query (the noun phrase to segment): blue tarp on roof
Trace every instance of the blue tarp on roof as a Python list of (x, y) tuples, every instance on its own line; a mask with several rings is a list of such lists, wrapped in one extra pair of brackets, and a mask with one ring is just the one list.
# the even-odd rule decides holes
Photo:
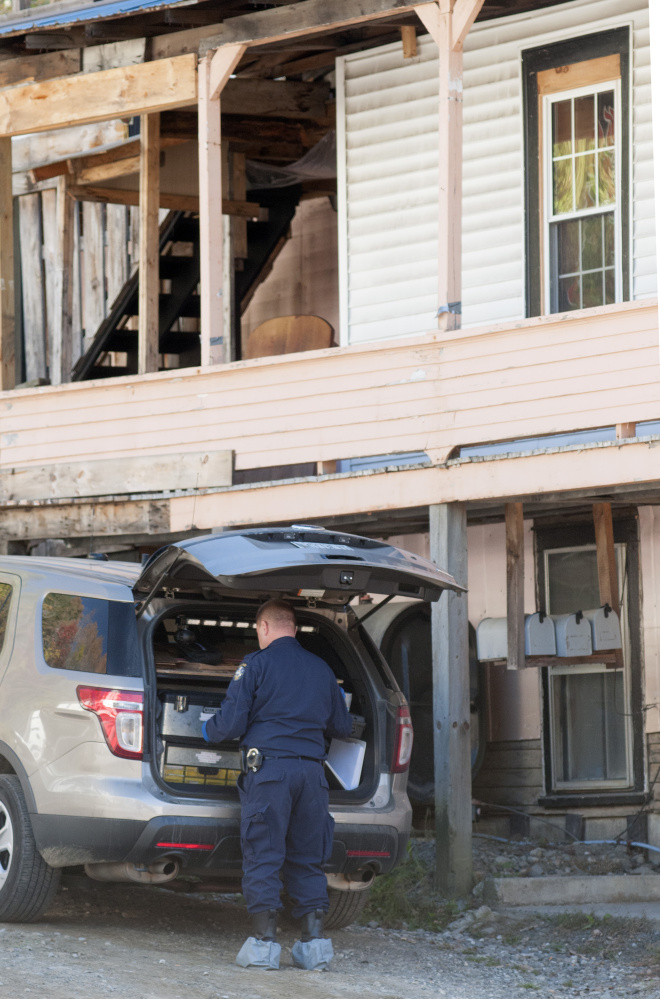
[[(108, 2), (93, 2), (84, 6), (49, 12), (47, 6), (25, 11), (23, 16), (19, 18), (0, 19), (0, 35), (18, 34), (39, 28), (49, 28), (101, 20), (105, 18), (132, 14), (144, 10), (150, 10), (160, 7), (170, 7), (177, 6), (176, 0), (108, 0)], [(180, 0), (188, 6), (189, 0)]]

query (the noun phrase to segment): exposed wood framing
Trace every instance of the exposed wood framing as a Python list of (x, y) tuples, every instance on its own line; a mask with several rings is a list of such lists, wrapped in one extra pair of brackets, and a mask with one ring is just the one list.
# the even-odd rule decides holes
[(42, 240), (41, 197), (39, 193), (23, 195), (19, 200), (19, 214), (23, 303), (23, 327), (25, 358), (25, 379), (27, 382), (46, 377), (47, 361), (46, 356)]
[(201, 366), (222, 363), (226, 355), (226, 346), (224, 342), (223, 273), (222, 177), (221, 124), (219, 96), (211, 97), (211, 70), (213, 59), (212, 55), (207, 55), (199, 62), (199, 92), (198, 115), (199, 141), (200, 269), (201, 329)]
[(402, 0), (334, 0), (333, 4), (324, 0), (303, 0), (301, 2), (273, 9), (238, 16), (224, 20), (222, 32), (213, 38), (207, 39), (200, 47), (200, 51), (229, 43), (255, 44), (261, 42), (273, 42), (335, 28), (345, 27), (392, 15), (397, 15), (413, 10), (416, 5)]
[(0, 87), (7, 87), (31, 81), (38, 81), (80, 73), (81, 65), (81, 53), (79, 49), (69, 49), (38, 55), (29, 55), (0, 61)]
[[(308, 83), (289, 80), (249, 79), (229, 79), (223, 92), (222, 113), (238, 115), (313, 120), (328, 118), (327, 104), (331, 99), (329, 86), (325, 81)], [(219, 49), (214, 58), (224, 53), (225, 49)], [(227, 46), (233, 49), (239, 46)]]
[[(467, 594), (446, 591), (432, 607), (432, 654), (435, 787), (436, 883), (443, 895), (453, 897), (464, 896), (472, 885), (471, 829), (472, 825), (471, 786), (471, 755)], [(467, 585), (467, 525), (465, 504), (433, 504), (429, 509), (431, 558), (454, 576), (461, 585)]]
[(50, 376), (52, 384), (57, 384), (70, 381), (73, 362), (73, 274), (74, 252), (74, 218), (75, 204), (68, 194), (68, 181), (65, 176), (58, 179), (57, 194), (57, 254), (54, 295), (56, 310), (51, 319), (51, 338)]
[(18, 506), (3, 509), (0, 521), (0, 539), (19, 540), (30, 540), (60, 538), (119, 536), (129, 534), (151, 534), (170, 533), (168, 501), (141, 501), (73, 503), (65, 505), (52, 505), (37, 507)]
[(128, 225), (128, 216), (126, 207), (121, 205), (106, 205), (107, 233), (107, 297), (109, 305), (113, 302), (122, 289), (129, 276), (128, 256), (128, 242), (129, 238)]
[(403, 53), (404, 58), (413, 58), (417, 56), (417, 39), (415, 27), (411, 25), (405, 25), (407, 26), (402, 26), (400, 30), (401, 34)]
[(169, 490), (231, 486), (232, 476), (232, 451), (217, 451), (195, 452), (103, 459), (81, 462), (68, 462), (18, 467), (0, 471), (0, 502), (25, 501), (131, 494)]
[(616, 439), (620, 440), (625, 439), (634, 438), (636, 435), (636, 423), (622, 423), (616, 425)]
[[(72, 185), (69, 189), (71, 196), (77, 200), (130, 206), (135, 207), (139, 205), (139, 191), (92, 185)], [(257, 202), (241, 202), (223, 199), (222, 206), (223, 214), (250, 220), (268, 221), (268, 208), (262, 208)], [(199, 197), (192, 195), (169, 194), (161, 191), (158, 196), (161, 209), (199, 212)]]
[(216, 52), (212, 58), (209, 71), (208, 88), (208, 100), (215, 101), (227, 84), (231, 75), (242, 57), (246, 49), (245, 45), (225, 45)]
[[(593, 514), (596, 542), (599, 589), (599, 594), (601, 605), (608, 604), (620, 618), (620, 604), (616, 555), (614, 543), (612, 513), (611, 504), (606, 502), (593, 504)], [(615, 667), (623, 667), (623, 655), (622, 650), (615, 650)]]
[(85, 350), (89, 345), (105, 316), (105, 276), (104, 229), (103, 208), (102, 204), (84, 203), (82, 211), (83, 235), (83, 325), (85, 333), (84, 342)]
[(187, 106), (195, 103), (197, 98), (197, 59), (193, 53), (172, 58), (93, 73), (28, 84), (0, 91), (0, 135), (19, 135), (124, 116), (158, 112), (163, 109)]
[(483, 5), (484, 0), (456, 0), (452, 14), (452, 48), (455, 50), (462, 48), (463, 43), (472, 25), (476, 19)]
[(141, 116), (140, 199), (139, 300), (138, 344), (138, 374), (144, 374), (158, 369), (159, 342), (159, 215), (160, 159), (160, 118), (156, 113)]
[(523, 503), (516, 502), (505, 504), (506, 544), (507, 601), (507, 668), (515, 670), (525, 667), (524, 602), (524, 546)]
[(0, 140), (0, 390), (13, 389), (15, 382), (15, 319), (14, 288), (14, 222), (13, 215), (11, 139), (4, 138)]
[(449, 0), (442, 0), (442, 8), (435, 3), (415, 8), (416, 12), (431, 34), (439, 48), (439, 242), (438, 265), (438, 329), (443, 330), (458, 329), (461, 324), (461, 214), (462, 192), (462, 46), (452, 47), (452, 15)]

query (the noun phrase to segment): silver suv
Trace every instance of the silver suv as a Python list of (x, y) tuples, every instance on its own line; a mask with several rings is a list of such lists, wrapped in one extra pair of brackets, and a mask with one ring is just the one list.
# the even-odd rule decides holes
[(184, 873), (226, 891), (240, 890), (239, 802), (235, 785), (240, 764), (237, 743), (209, 747), (201, 737), (201, 723), (219, 707), (229, 680), (247, 653), (256, 649), (255, 610), (264, 599), (283, 595), (297, 606), (300, 643), (327, 661), (352, 702), (350, 710), (366, 719), (364, 763), (355, 787), (347, 787), (329, 770), (335, 830), (334, 849), (326, 870), (332, 903), (327, 926), (347, 925), (364, 905), (374, 876), (390, 871), (403, 856), (412, 817), (405, 789), (413, 736), (408, 709), (388, 667), (349, 605), (361, 593), (433, 600), (456, 582), (429, 561), (380, 542), (306, 526), (221, 533), (181, 542), (159, 550), (145, 565), (94, 560), (0, 557), (0, 921), (32, 921), (50, 904), (63, 868), (83, 865), (90, 878), (163, 884)]

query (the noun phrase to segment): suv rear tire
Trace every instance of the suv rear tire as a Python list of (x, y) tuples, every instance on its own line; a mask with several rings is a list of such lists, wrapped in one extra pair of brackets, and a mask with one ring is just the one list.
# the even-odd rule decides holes
[(2, 773), (0, 777), (0, 922), (30, 922), (36, 920), (50, 903), (57, 889), (60, 878), (60, 870), (52, 867), (46, 863), (38, 852), (25, 800), (18, 777)]
[(357, 891), (343, 891), (336, 889), (328, 888), (329, 908), (324, 924), (326, 929), (340, 929), (352, 924), (367, 905), (371, 892), (370, 887)]

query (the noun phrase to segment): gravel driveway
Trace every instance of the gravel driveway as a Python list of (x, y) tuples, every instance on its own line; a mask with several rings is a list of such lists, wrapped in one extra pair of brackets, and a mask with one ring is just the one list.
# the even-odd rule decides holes
[(336, 958), (330, 971), (319, 975), (290, 968), (290, 948), (296, 936), (293, 926), (281, 931), (283, 969), (279, 973), (238, 969), (233, 960), (250, 927), (245, 909), (233, 896), (183, 895), (161, 889), (98, 884), (69, 878), (44, 922), (28, 926), (0, 925), (0, 995), (12, 998), (32, 993), (52, 999), (71, 999), (112, 996), (128, 999), (286, 999), (294, 995), (311, 999), (340, 999), (357, 994), (363, 999), (386, 997), (401, 999), (442, 996), (452, 999), (509, 999), (537, 992), (544, 996), (628, 997), (633, 995), (660, 996), (657, 957), (660, 950), (660, 928), (644, 921), (597, 920), (589, 916), (563, 917), (566, 924), (540, 916), (499, 916), (482, 907), (440, 933), (355, 926), (333, 933)]

